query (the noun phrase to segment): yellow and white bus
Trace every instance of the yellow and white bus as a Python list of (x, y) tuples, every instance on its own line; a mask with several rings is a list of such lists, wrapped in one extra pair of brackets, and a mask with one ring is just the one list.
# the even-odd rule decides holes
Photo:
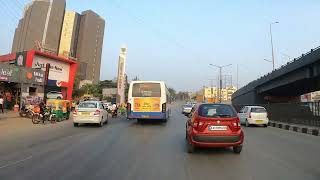
[(136, 119), (139, 121), (143, 119), (155, 119), (162, 120), (166, 122), (170, 115), (170, 110), (169, 106), (170, 102), (170, 94), (164, 82), (162, 81), (132, 81), (130, 84), (128, 93), (127, 114), (127, 119)]

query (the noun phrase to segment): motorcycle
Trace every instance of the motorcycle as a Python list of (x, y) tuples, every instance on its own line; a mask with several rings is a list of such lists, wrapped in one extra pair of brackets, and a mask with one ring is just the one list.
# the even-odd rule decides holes
[(46, 107), (44, 114), (40, 113), (34, 113), (32, 117), (32, 120), (33, 124), (38, 124), (42, 121), (43, 124), (45, 124), (45, 121), (50, 121), (51, 123), (55, 123), (56, 121), (55, 114), (52, 113), (52, 111), (53, 111), (51, 107), (47, 108)]
[(19, 112), (20, 117), (24, 117), (31, 118), (32, 117), (34, 113), (33, 113), (32, 109), (28, 108), (27, 109), (25, 105), (23, 106), (22, 106)]
[(112, 118), (116, 118), (118, 114), (117, 111), (118, 110), (112, 110), (111, 113), (112, 114)]

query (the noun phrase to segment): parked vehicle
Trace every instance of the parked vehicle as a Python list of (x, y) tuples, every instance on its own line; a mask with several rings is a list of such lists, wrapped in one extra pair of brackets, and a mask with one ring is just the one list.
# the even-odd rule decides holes
[(269, 121), (266, 109), (264, 107), (260, 106), (245, 106), (239, 111), (238, 115), (240, 119), (240, 123), (243, 124), (248, 127), (251, 125), (262, 125), (265, 127), (267, 127)]
[(92, 123), (99, 124), (100, 128), (101, 127), (106, 123), (108, 122), (108, 113), (101, 102), (99, 101), (84, 101), (79, 104), (73, 113), (73, 123), (76, 128), (80, 123)]
[(240, 153), (242, 149), (244, 138), (244, 134), (241, 128), (239, 119), (235, 110), (231, 105), (223, 104), (198, 104), (193, 108), (186, 125), (186, 131), (187, 149), (189, 153), (193, 153), (196, 147), (232, 147), (235, 154), (236, 153)]
[(47, 99), (47, 106), (51, 106), (53, 110), (53, 112), (51, 113), (55, 114), (55, 116), (57, 119), (57, 121), (66, 120), (68, 120), (69, 119), (72, 105), (70, 101), (68, 100), (53, 99), (49, 99), (48, 101)]
[(115, 109), (116, 110), (111, 110), (112, 118), (116, 118), (118, 114), (117, 110)]
[(47, 93), (47, 98), (50, 99), (63, 99), (62, 93), (57, 91), (51, 91)]
[(33, 124), (38, 124), (42, 121), (43, 124), (45, 124), (45, 121), (50, 121), (48, 122), (54, 123), (56, 119), (55, 120), (55, 116), (56, 115), (52, 114), (52, 108), (50, 107), (46, 108), (45, 107), (45, 111), (44, 114), (38, 113), (40, 112), (35, 112), (32, 117), (32, 120)]
[(25, 106), (22, 106), (19, 112), (20, 117), (23, 117), (32, 118), (33, 114), (32, 108), (28, 107), (24, 105)]

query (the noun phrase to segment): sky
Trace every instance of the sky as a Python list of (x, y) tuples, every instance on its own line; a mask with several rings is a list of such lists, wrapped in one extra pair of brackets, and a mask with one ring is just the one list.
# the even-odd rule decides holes
[[(272, 64), (262, 59), (272, 59), (270, 41), (269, 24), (276, 21), (280, 22), (272, 26), (276, 68), (290, 61), (288, 55), (292, 59), (297, 57), (313, 48), (320, 46), (320, 12), (320, 0), (244, 0), (240, 1), (232, 0), (173, 0), (67, 0), (67, 10), (73, 10), (79, 12), (89, 9), (93, 10), (105, 19), (106, 23), (102, 56), (101, 80), (114, 79), (117, 74), (117, 63), (121, 45), (127, 44), (128, 50), (126, 70), (130, 80), (136, 76), (143, 80), (164, 80), (168, 86), (180, 91), (195, 91), (210, 84), (210, 79), (214, 79), (214, 85), (219, 73), (218, 69), (208, 65), (212, 64), (221, 66), (229, 64), (233, 65), (223, 69), (223, 75), (232, 75), (233, 84), (237, 85), (237, 64), (238, 66), (238, 83), (241, 87), (272, 70)], [(23, 6), (32, 0), (0, 0), (0, 36), (1, 40), (0, 47), (0, 54), (5, 54), (11, 51), (14, 30), (22, 13)]]

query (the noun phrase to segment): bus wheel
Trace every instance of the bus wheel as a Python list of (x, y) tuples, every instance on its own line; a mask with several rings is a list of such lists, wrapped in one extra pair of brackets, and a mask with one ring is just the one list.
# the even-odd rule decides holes
[(167, 122), (167, 118), (165, 119), (161, 120), (165, 123)]
[(137, 123), (140, 124), (142, 123), (142, 119), (137, 119)]

